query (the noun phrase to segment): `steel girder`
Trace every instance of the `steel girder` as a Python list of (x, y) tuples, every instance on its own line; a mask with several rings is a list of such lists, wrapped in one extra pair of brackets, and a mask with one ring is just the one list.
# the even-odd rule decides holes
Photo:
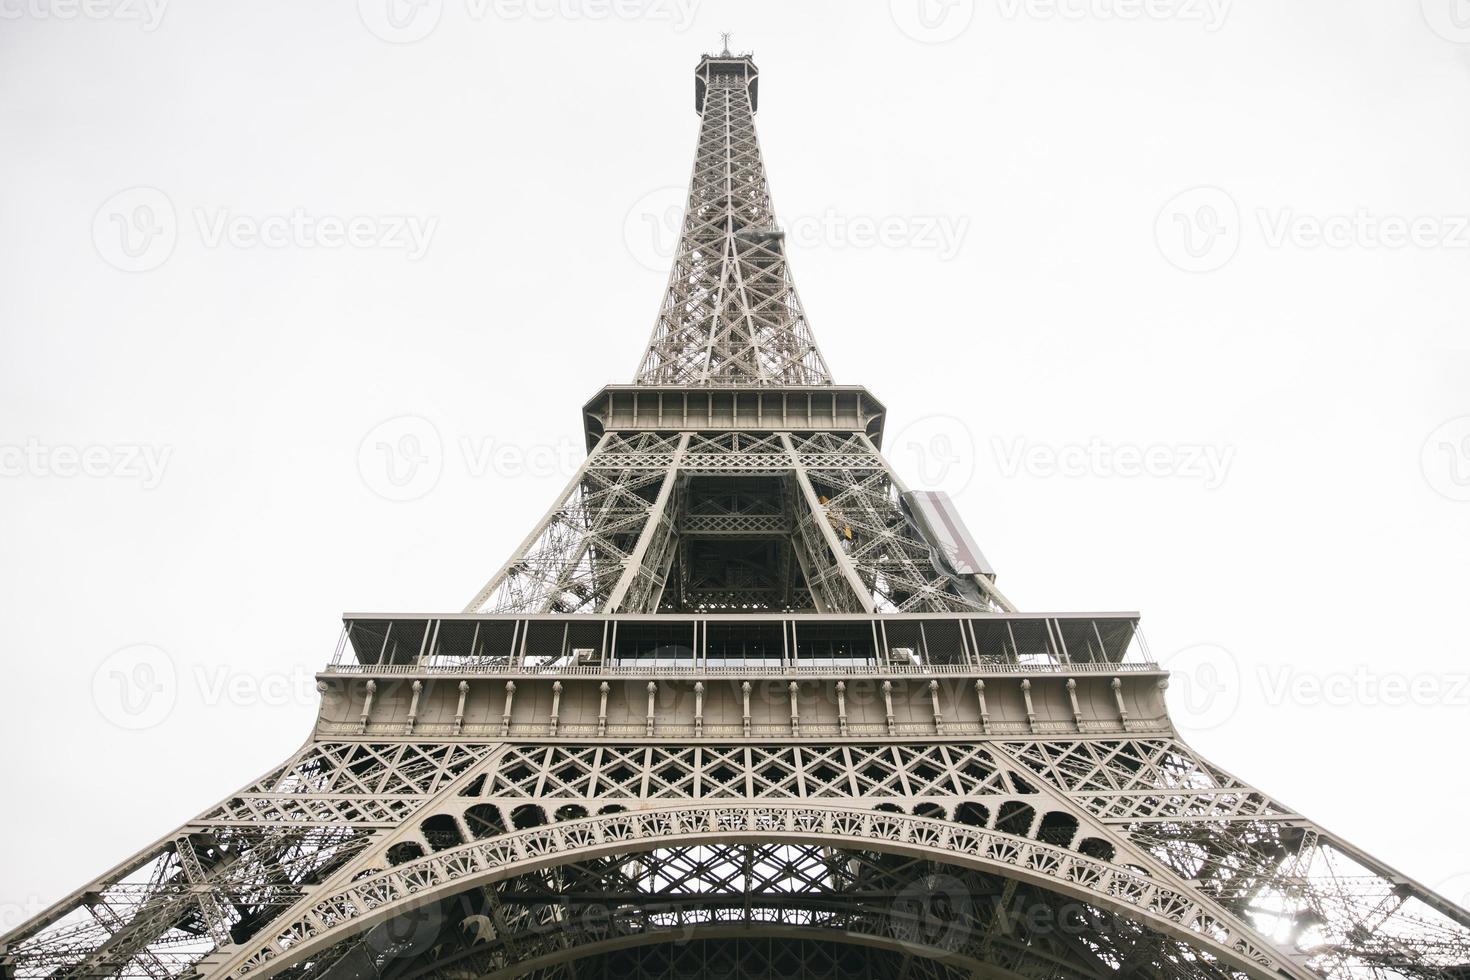
[[(320, 742), (4, 940), (6, 965), (14, 976), (231, 977), (318, 968), (373, 937), (380, 923), (412, 918), (429, 901), (456, 899), (465, 918), (485, 914), (489, 891), (514, 922), (567, 922), (563, 907), (618, 909), (620, 930), (649, 938), (731, 924), (830, 929), (886, 941), (906, 920), (891, 909), (865, 921), (877, 894), (951, 906), (965, 895), (975, 918), (945, 934), (965, 948), (928, 948), (925, 958), (960, 956), (1003, 970), (1017, 969), (1045, 938), (1044, 957), (1069, 977), (1124, 958), (1157, 977), (1284, 972), (1297, 976), (1452, 978), (1470, 961), (1470, 916), (1202, 759), (1175, 737), (1095, 737), (1068, 739), (843, 743), (420, 743), (409, 739)], [(537, 939), (497, 925), (496, 970), (560, 955)], [(906, 884), (855, 885), (861, 867), (897, 862), (916, 876)], [(994, 923), (1000, 909), (1052, 923), (1021, 943)], [(210, 859), (187, 874), (175, 843), (186, 838)], [(585, 941), (626, 940), (594, 915)], [(442, 949), (413, 951), (431, 973)], [(212, 916), (239, 942), (219, 942), (210, 928)], [(1082, 916), (1076, 929), (1055, 928), (1056, 915)], [(588, 867), (613, 878), (591, 886)]]
[[(939, 569), (932, 547), (900, 509), (901, 480), (864, 433), (802, 432), (607, 433), (536, 529), (464, 611), (504, 613), (649, 612), (674, 611), (661, 603), (684, 534), (709, 536), (708, 525), (698, 517), (710, 500), (689, 487), (691, 478), (778, 479), (789, 489), (776, 500), (783, 512), (769, 515), (766, 534), (795, 558), (796, 566), (771, 570), (772, 596), (809, 595), (814, 612), (941, 612), (998, 611), (1007, 608), (987, 591), (966, 589)], [(751, 609), (789, 609), (789, 600), (768, 597), (750, 605)], [(799, 589), (791, 579), (798, 565), (803, 576)]]

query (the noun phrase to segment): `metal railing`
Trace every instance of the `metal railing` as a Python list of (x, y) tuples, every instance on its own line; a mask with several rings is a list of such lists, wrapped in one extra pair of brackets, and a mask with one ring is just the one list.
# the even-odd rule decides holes
[(1158, 664), (1144, 661), (1113, 663), (1011, 663), (1003, 662), (968, 664), (882, 666), (876, 663), (836, 667), (772, 664), (735, 667), (660, 666), (637, 664), (614, 664), (601, 666), (512, 664), (508, 662), (447, 665), (387, 665), (335, 664), (327, 666), (321, 673), (332, 675), (389, 676), (491, 676), (701, 678), (757, 678), (782, 677), (841, 678), (859, 676), (935, 677), (944, 676), (1000, 676), (1141, 673), (1164, 672)]

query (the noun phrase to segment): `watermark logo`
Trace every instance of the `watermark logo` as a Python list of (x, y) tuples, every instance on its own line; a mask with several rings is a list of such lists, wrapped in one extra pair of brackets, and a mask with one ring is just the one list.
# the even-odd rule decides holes
[(1180, 730), (1188, 732), (1203, 732), (1217, 728), (1231, 719), (1240, 706), (1242, 691), (1242, 674), (1239, 663), (1230, 651), (1216, 644), (1200, 644), (1184, 648), (1162, 659), (1161, 666), (1170, 672), (1168, 691), (1169, 712), (1171, 719)]
[(1235, 447), (1191, 444), (1113, 445), (1095, 437), (1084, 443), (1074, 443), (1057, 446), (1030, 442), (1020, 437), (1008, 441), (993, 436), (992, 445), (1001, 476), (1013, 479), (1023, 473), (1034, 478), (1136, 478), (1177, 479), (1199, 481), (1207, 491), (1217, 489), (1224, 484), (1235, 456)]
[(490, 16), (502, 21), (530, 20), (535, 21), (643, 21), (668, 23), (676, 33), (683, 33), (691, 27), (697, 16), (700, 0), (465, 0), (469, 16), (475, 20), (483, 20)]
[(1234, 257), (1241, 241), (1241, 223), (1239, 209), (1233, 197), (1221, 188), (1213, 186), (1200, 186), (1179, 193), (1167, 202), (1157, 215), (1155, 226), (1155, 240), (1163, 257), (1177, 268), (1187, 272), (1208, 272), (1220, 269)]
[(625, 215), (623, 231), (625, 244), (629, 252), (642, 267), (656, 272), (667, 272), (677, 249), (683, 226), (687, 196), (685, 191), (677, 187), (667, 186), (652, 191), (639, 198)]
[(102, 661), (92, 677), (92, 701), (103, 718), (125, 731), (141, 731), (157, 727), (170, 717), (186, 691), (205, 706), (276, 707), (292, 705), (315, 706), (323, 694), (313, 674), (299, 667), (286, 672), (243, 672), (230, 665), (196, 665), (181, 673), (173, 657), (155, 645), (141, 644), (117, 650)]
[(365, 487), (389, 502), (407, 502), (422, 499), (437, 487), (445, 470), (452, 464), (473, 480), (491, 477), (504, 479), (569, 477), (577, 471), (587, 449), (569, 438), (545, 443), (524, 444), (486, 436), (461, 435), (449, 445), (434, 422), (416, 415), (403, 415), (378, 424), (362, 439), (358, 451), (358, 470)]
[[(1335, 213), (1309, 213), (1287, 206), (1253, 208), (1255, 233), (1267, 249), (1394, 251), (1406, 249), (1470, 251), (1470, 214), (1408, 215), (1378, 212), (1364, 206)], [(1155, 238), (1161, 253), (1173, 266), (1188, 272), (1213, 272), (1227, 265), (1235, 256), (1247, 228), (1234, 197), (1219, 187), (1196, 187), (1173, 197), (1156, 217)]]
[(210, 249), (343, 249), (401, 251), (410, 262), (424, 258), (438, 229), (438, 217), (407, 214), (351, 215), (317, 214), (299, 206), (284, 212), (260, 215), (236, 213), (227, 208), (192, 207), (187, 213), (190, 221), (183, 223), (170, 197), (159, 188), (140, 186), (123, 190), (105, 201), (93, 216), (92, 237), (96, 251), (110, 265), (124, 272), (146, 272), (162, 266), (173, 254), (184, 230), (191, 230), (203, 247)]
[[(778, 228), (785, 241), (774, 245), (778, 250), (791, 246), (803, 248), (918, 250), (932, 252), (942, 261), (952, 260), (960, 253), (972, 223), (970, 217), (951, 215), (847, 215), (830, 208), (819, 214), (801, 215), (780, 220)], [(652, 271), (667, 271), (677, 253), (684, 226), (687, 203), (686, 191), (670, 186), (653, 190), (638, 199), (624, 216), (623, 233), (627, 250), (641, 266)]]
[(443, 0), (357, 0), (359, 19), (371, 34), (388, 43), (403, 44), (412, 43), (422, 40), (435, 30), (441, 20), (443, 12)]
[(1426, 22), (1435, 33), (1446, 40), (1460, 44), (1470, 43), (1470, 0), (1421, 0), (1421, 9)]
[(144, 32), (154, 32), (161, 23), (167, 6), (167, 0), (0, 0), (0, 20), (16, 20), (27, 19), (45, 21), (112, 21), (138, 24)]
[(1110, 21), (1131, 22), (1138, 21), (1198, 23), (1209, 33), (1214, 33), (1223, 26), (1229, 14), (1233, 0), (997, 0), (1002, 18), (1016, 20), (1023, 16), (1033, 20), (1074, 22), (1087, 21)]
[[(452, 8), (470, 22), (559, 21), (640, 21), (669, 23), (677, 34), (687, 31), (696, 18), (700, 0), (463, 0)], [(444, 0), (358, 0), (358, 17), (371, 34), (387, 43), (406, 44), (422, 41), (435, 31), (442, 22), (445, 8)]]
[(163, 649), (147, 644), (139, 644), (117, 650), (104, 659), (93, 674), (92, 693), (94, 705), (105, 719), (120, 728), (131, 731), (140, 731), (152, 728), (163, 722), (173, 710), (178, 698), (178, 675), (173, 659)]
[(145, 272), (161, 266), (173, 253), (178, 237), (178, 220), (172, 201), (164, 192), (154, 187), (138, 186), (118, 192), (100, 206), (94, 216), (92, 228), (93, 243), (99, 254), (109, 265), (126, 272)]
[(954, 40), (964, 33), (975, 19), (976, 0), (889, 0), (890, 14), (895, 24), (902, 33), (919, 43), (938, 44)]
[(395, 960), (406, 960), (425, 952), (433, 946), (442, 931), (445, 918), (439, 902), (431, 900), (408, 906), (391, 918), (368, 931), (362, 941), (376, 961)]
[(960, 879), (948, 874), (931, 874), (910, 882), (896, 895), (889, 910), (891, 931), (895, 939), (906, 948), (932, 955), (935, 949), (956, 952), (963, 947), (970, 934), (969, 926), (975, 916), (972, 888)]
[(963, 492), (974, 479), (977, 453), (973, 432), (967, 423), (955, 416), (939, 414), (925, 416), (913, 421), (885, 440), (885, 449), (895, 468), (906, 476), (917, 489), (944, 490), (952, 495)]
[(1435, 892), (1462, 908), (1470, 909), (1470, 872), (1460, 872), (1440, 880), (1434, 887)]
[(1448, 499), (1460, 502), (1470, 501), (1470, 416), (1464, 416), (1448, 421), (1435, 429), (1424, 443), (1421, 454), (1421, 470), (1430, 487)]
[(46, 907), (39, 897), (31, 894), (24, 901), (16, 902), (8, 901), (0, 902), (0, 934), (7, 933), (40, 914)]
[(393, 502), (407, 502), (423, 498), (436, 487), (443, 472), (444, 460), (443, 442), (438, 429), (432, 422), (422, 417), (409, 415), (390, 419), (378, 425), (366, 435), (359, 446), (358, 465), (360, 475), (365, 485), (380, 497)]

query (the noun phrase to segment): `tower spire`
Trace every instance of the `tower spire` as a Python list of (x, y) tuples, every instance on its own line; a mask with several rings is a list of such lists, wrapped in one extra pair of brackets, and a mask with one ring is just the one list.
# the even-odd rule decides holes
[(754, 119), (758, 104), (758, 71), (750, 55), (731, 55), (727, 32), (721, 55), (703, 57), (696, 71), (696, 107), (702, 119), (682, 230), (664, 302), (636, 379), (639, 384), (720, 385), (831, 385), (831, 376), (810, 329), (788, 267), (784, 234), (777, 225)]

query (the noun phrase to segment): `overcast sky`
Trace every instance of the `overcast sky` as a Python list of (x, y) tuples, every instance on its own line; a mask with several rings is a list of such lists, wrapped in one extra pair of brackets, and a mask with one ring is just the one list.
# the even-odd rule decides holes
[(1470, 132), (1470, 5), (1454, 0), (989, 0), (846, 2), (696, 0), (392, 0), (251, 0), (0, 0), (0, 626), (3, 630), (0, 910), (8, 927), (254, 778), (301, 744), (315, 711), (311, 674), (330, 657), (343, 610), (457, 612), (542, 514), (580, 456), (579, 406), (604, 383), (630, 381), (657, 309), (695, 138), (691, 68), (725, 29), (762, 67), (760, 130), (802, 297), (838, 382), (868, 385), (889, 407), (888, 452), (913, 485), (951, 490), (1010, 596), (1026, 611), (1140, 610), (1151, 650), (1178, 672), (1169, 699), (1191, 742), (1217, 762), (1461, 902), (1470, 892), (1470, 799), (1462, 752), (1470, 721), (1465, 602), (1470, 590)]

